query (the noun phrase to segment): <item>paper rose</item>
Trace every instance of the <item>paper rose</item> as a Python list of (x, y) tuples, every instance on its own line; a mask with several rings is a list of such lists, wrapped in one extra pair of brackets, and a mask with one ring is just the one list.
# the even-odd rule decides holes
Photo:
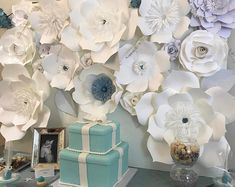
[(58, 36), (62, 29), (66, 23), (66, 21), (69, 16), (69, 9), (67, 4), (67, 0), (59, 0), (61, 1), (53, 0), (48, 1), (46, 0), (40, 0), (38, 5), (38, 8), (33, 10), (29, 16), (29, 20), (33, 29), (40, 34), (41, 38), (40, 37), (40, 42), (41, 44), (48, 43), (52, 43), (58, 40)]
[(80, 45), (82, 49), (86, 49), (91, 51), (91, 56), (94, 62), (99, 63), (105, 63), (112, 55), (118, 51), (119, 46), (119, 42), (122, 38), (124, 40), (131, 39), (134, 35), (138, 16), (137, 9), (133, 9), (129, 8), (129, 0), (120, 0), (116, 1), (104, 0), (88, 0), (84, 1), (70, 0), (70, 6), (72, 10), (70, 14), (71, 25), (65, 28), (61, 36), (61, 42), (71, 49), (75, 51), (79, 50)]
[(38, 5), (32, 3), (33, 2), (29, 1), (22, 0), (20, 3), (12, 6), (12, 10), (13, 16), (12, 20), (15, 26), (26, 26), (28, 23), (28, 19), (29, 15), (31, 12), (34, 6), (34, 5), (36, 6)]
[(112, 72), (107, 69), (103, 66), (96, 64), (87, 69), (83, 70), (79, 76), (79, 77), (74, 80), (75, 87), (75, 91), (73, 93), (73, 98), (75, 102), (79, 104), (80, 111), (84, 113), (82, 116), (83, 120), (98, 121), (106, 121), (106, 114), (113, 112), (116, 108), (117, 104), (118, 104), (123, 91), (120, 85), (116, 82)]
[(66, 91), (70, 90), (74, 87), (73, 80), (76, 72), (79, 66), (79, 55), (74, 52), (73, 52), (64, 46), (62, 45), (56, 45), (50, 47), (49, 55), (45, 56), (45, 57), (42, 61), (42, 65), (44, 72), (44, 73), (49, 81), (50, 81), (50, 85), (57, 88), (66, 90)]
[(217, 35), (209, 32), (205, 30), (200, 30), (192, 32), (182, 43), (179, 58), (180, 62), (184, 68), (190, 71), (195, 73), (199, 76), (210, 76), (214, 74), (218, 71), (222, 69), (226, 69), (227, 68), (227, 64), (228, 46), (226, 41), (222, 39)]
[(167, 52), (170, 57), (170, 61), (173, 62), (175, 62), (177, 59), (180, 51), (180, 47), (181, 43), (180, 40), (176, 40), (176, 41), (171, 42), (165, 45), (164, 48)]
[(151, 42), (165, 43), (169, 43), (174, 38), (179, 39), (188, 29), (189, 24), (191, 20), (186, 16), (190, 10), (189, 4), (187, 0), (142, 0), (139, 10), (140, 14), (138, 25), (144, 35), (151, 35)]
[(222, 37), (227, 38), (230, 36), (231, 32), (235, 27), (235, 4), (234, 0), (208, 0), (204, 1), (194, 0), (190, 0), (192, 16), (191, 19), (191, 26), (196, 27), (200, 26), (201, 27), (209, 31), (210, 32), (220, 35)]
[(29, 75), (26, 69), (21, 65), (15, 64), (10, 65), (5, 65), (2, 74), (3, 79), (0, 83), (0, 121), (2, 124), (0, 131), (4, 138), (8, 141), (18, 140), (22, 138), (30, 127), (46, 127), (50, 115), (50, 111), (43, 103), (49, 95), (49, 86), (44, 76), (38, 71), (33, 74), (32, 79)]
[(135, 107), (139, 101), (143, 94), (144, 93), (139, 93), (125, 92), (127, 93), (123, 94), (122, 99), (121, 97), (120, 103), (125, 110), (129, 112), (132, 116), (135, 116), (136, 114)]
[(124, 45), (123, 47), (119, 49), (120, 70), (115, 73), (116, 79), (117, 77), (117, 82), (123, 85), (127, 85), (126, 90), (132, 92), (143, 92), (147, 90), (154, 91), (158, 89), (161, 84), (163, 77), (162, 72), (166, 72), (170, 68), (170, 64), (169, 57), (166, 51), (162, 50), (158, 51), (156, 46), (152, 42), (143, 41), (137, 48), (133, 45), (129, 44)]
[(25, 27), (15, 27), (13, 28), (8, 30), (4, 33), (0, 39), (0, 63), (4, 65), (9, 64), (19, 64), (24, 65), (32, 61), (34, 57), (36, 49), (34, 42), (33, 35), (32, 31)]

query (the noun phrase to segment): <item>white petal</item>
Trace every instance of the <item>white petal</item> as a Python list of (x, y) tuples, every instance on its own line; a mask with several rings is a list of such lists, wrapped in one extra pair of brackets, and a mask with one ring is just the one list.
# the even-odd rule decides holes
[(199, 145), (205, 145), (203, 144), (208, 143), (212, 135), (213, 131), (208, 125), (200, 125), (199, 129), (198, 138), (197, 136), (197, 141)]
[(43, 128), (47, 127), (49, 118), (50, 118), (50, 113), (51, 113), (49, 108), (44, 105), (43, 109), (39, 114), (38, 120), (36, 124), (35, 126), (34, 124), (34, 127), (38, 127)]
[(212, 87), (220, 87), (224, 89), (224, 91), (228, 91), (232, 88), (235, 83), (235, 71), (231, 70), (225, 70), (223, 69), (211, 76), (203, 78), (202, 81), (202, 87), (205, 91), (206, 90)]
[(180, 12), (182, 16), (187, 15), (188, 14), (190, 10), (190, 6), (188, 2), (188, 0), (176, 0), (178, 1), (179, 9)]
[(185, 16), (182, 18), (181, 19), (176, 28), (173, 34), (176, 39), (179, 39), (185, 34), (189, 27), (190, 21), (190, 19), (186, 16)]
[(165, 133), (164, 134), (164, 139), (170, 147), (171, 144), (172, 143), (175, 141), (175, 134), (174, 129), (167, 129)]
[(172, 164), (173, 162), (173, 161), (170, 155), (170, 147), (166, 142), (162, 141), (156, 141), (150, 136), (148, 139), (147, 146), (150, 153), (154, 162), (161, 162), (167, 164)]
[(199, 80), (197, 77), (197, 76), (190, 72), (180, 71), (172, 71), (172, 73), (164, 80), (162, 85), (163, 89), (165, 89), (169, 88), (174, 89), (174, 90), (179, 92), (185, 88), (188, 87), (194, 88), (198, 88), (200, 87)]
[(22, 125), (26, 123), (27, 123), (27, 122), (30, 118), (30, 114), (25, 115), (21, 114), (23, 115), (15, 113), (15, 115), (13, 119), (12, 118), (12, 123), (15, 125)]
[(91, 53), (91, 57), (94, 62), (101, 63), (105, 63), (111, 56), (117, 52), (119, 47), (119, 43), (114, 46), (110, 48), (106, 45), (100, 50), (95, 52), (92, 51)]
[(157, 52), (156, 55), (157, 62), (159, 66), (160, 70), (160, 72), (165, 72), (169, 70), (170, 68), (170, 63), (169, 56), (165, 50), (161, 50)]
[(134, 92), (143, 92), (147, 90), (148, 86), (148, 80), (144, 77), (140, 77), (134, 81), (127, 86), (126, 89), (127, 91)]
[(165, 104), (160, 106), (159, 107), (155, 116), (155, 120), (158, 126), (161, 128), (165, 129), (166, 118), (166, 114), (173, 109), (171, 108), (173, 107), (168, 106), (170, 105)]
[(160, 128), (154, 119), (154, 116), (151, 116), (149, 120), (148, 130), (147, 130), (156, 141), (163, 141), (163, 136), (165, 132), (165, 129), (164, 128)]
[(58, 56), (53, 53), (52, 53), (48, 55), (43, 59), (42, 64), (43, 68), (46, 72), (51, 74), (53, 75), (57, 74), (58, 66)]
[(61, 40), (60, 42), (73, 51), (78, 51), (80, 50), (79, 39), (77, 32), (77, 31), (70, 26), (66, 26), (68, 27), (65, 27), (61, 34)]
[(155, 95), (156, 97), (156, 93), (152, 92), (148, 92), (150, 93), (147, 93), (141, 97), (140, 101), (138, 103), (135, 108), (137, 115), (138, 120), (140, 124), (145, 125), (147, 125), (148, 121), (149, 118), (154, 111), (154, 109), (152, 105), (152, 100)]
[(151, 42), (166, 43), (167, 43), (171, 42), (173, 38), (172, 37), (172, 32), (169, 28), (167, 31), (160, 31), (156, 32), (152, 35), (151, 36)]
[(65, 113), (76, 117), (77, 115), (77, 110), (74, 102), (72, 98), (70, 93), (68, 92), (66, 92), (59, 90), (56, 92), (55, 99), (55, 103), (58, 109), (61, 111)]
[(129, 64), (127, 61), (127, 64), (124, 64), (120, 66), (120, 70), (117, 72), (115, 72), (115, 75), (117, 79), (117, 82), (120, 84), (126, 85), (132, 82), (136, 79), (138, 79), (138, 75), (135, 73), (134, 72), (132, 68), (127, 65)]
[(185, 93), (186, 94), (176, 94), (169, 97), (168, 100), (169, 105), (173, 107), (174, 108), (179, 102), (184, 103), (191, 103), (193, 102), (192, 98), (189, 94)]
[(8, 125), (12, 125), (12, 119), (13, 119), (15, 115), (15, 111), (6, 111), (1, 108), (0, 109), (0, 122), (4, 124), (5, 125), (10, 126)]
[(210, 126), (212, 128), (213, 132), (213, 140), (218, 140), (223, 136), (224, 136), (226, 131), (225, 124), (225, 116), (219, 113), (215, 113), (214, 117), (210, 124), (207, 125)]
[(138, 21), (138, 25), (143, 34), (144, 35), (148, 35), (146, 36), (153, 34), (154, 32), (154, 31), (149, 25), (144, 17), (139, 17)]
[(158, 73), (155, 73), (149, 80), (148, 84), (149, 90), (150, 91), (157, 91), (161, 84), (164, 78), (163, 78), (162, 74)]
[(3, 137), (5, 138), (6, 142), (18, 140), (22, 139), (24, 137), (25, 133), (23, 130), (22, 132), (19, 126), (14, 126), (8, 127), (4, 125), (2, 125), (1, 128), (1, 130), (0, 130)]
[(126, 30), (123, 36), (122, 37), (123, 40), (129, 40), (133, 38), (136, 30), (136, 28), (138, 21), (138, 9), (132, 9), (130, 12), (130, 17), (128, 25)]
[(52, 80), (50, 84), (51, 86), (59, 89), (64, 89), (62, 90), (66, 89), (70, 82), (71, 81), (69, 77), (63, 74), (59, 74), (55, 75), (52, 79)]
[(24, 66), (17, 64), (8, 64), (10, 65), (5, 65), (3, 70), (2, 73), (2, 77), (4, 80), (15, 81), (19, 80), (19, 75), (24, 75), (26, 77), (30, 77), (28, 72), (26, 68)]
[(224, 167), (224, 165), (226, 158), (230, 151), (230, 147), (225, 137), (223, 137), (218, 141), (211, 141), (208, 143), (204, 145), (204, 150), (201, 157), (200, 156), (198, 162), (206, 167)]
[(216, 111), (223, 114), (226, 118), (226, 124), (233, 122), (235, 119), (235, 112), (234, 108), (235, 104), (235, 97), (232, 96), (222, 89), (218, 87), (214, 87), (206, 91), (206, 93), (213, 97), (212, 105), (215, 111)]
[(43, 99), (44, 101), (49, 97), (50, 93), (50, 88), (48, 82), (46, 78), (41, 72), (37, 71), (33, 74), (32, 78), (36, 83), (36, 88), (37, 90), (42, 92), (43, 96)]
[(58, 33), (58, 31), (56, 31), (53, 29), (49, 27), (47, 28), (45, 28), (41, 36), (40, 43), (42, 44), (46, 44), (50, 43), (49, 44), (57, 41)]

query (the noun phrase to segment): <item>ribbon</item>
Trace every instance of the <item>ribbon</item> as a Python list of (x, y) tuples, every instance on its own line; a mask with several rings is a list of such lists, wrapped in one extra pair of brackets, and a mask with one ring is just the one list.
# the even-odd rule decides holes
[[(82, 146), (83, 152), (87, 152), (90, 153), (90, 133), (89, 135), (90, 128), (98, 124), (96, 123), (98, 122), (93, 122), (83, 125), (82, 130), (81, 128), (82, 140)], [(107, 122), (99, 125), (110, 126), (113, 128), (112, 135), (112, 148), (116, 147), (117, 146), (116, 143), (116, 133), (117, 127), (115, 123), (111, 122)], [(109, 151), (111, 151), (110, 149)]]
[(119, 159), (118, 163), (119, 161), (118, 166), (118, 180), (120, 180), (122, 176), (122, 169), (123, 159), (124, 151), (122, 147), (117, 147), (113, 150), (116, 150), (119, 154)]
[(79, 170), (80, 182), (80, 186), (84, 187), (88, 187), (88, 183), (87, 170), (88, 172), (87, 167), (86, 160), (88, 155), (90, 154), (86, 153), (80, 153), (78, 158), (79, 166)]

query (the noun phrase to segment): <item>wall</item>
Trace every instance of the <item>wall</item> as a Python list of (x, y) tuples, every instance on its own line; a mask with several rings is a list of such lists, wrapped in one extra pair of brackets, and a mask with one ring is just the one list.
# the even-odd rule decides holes
[[(167, 165), (152, 163), (151, 158), (146, 146), (148, 135), (145, 128), (141, 126), (137, 123), (136, 118), (131, 117), (129, 114), (120, 107), (118, 107), (116, 111), (111, 115), (110, 114), (110, 119), (118, 120), (121, 124), (121, 131), (123, 140), (129, 142), (130, 146), (129, 164), (132, 166), (155, 169), (161, 169), (166, 170), (170, 168)], [(48, 101), (48, 105), (51, 109), (51, 117), (49, 121), (49, 127), (67, 126), (71, 122), (75, 120), (75, 119), (65, 114), (59, 112), (54, 105), (54, 101), (53, 97), (55, 90), (52, 90), (52, 94)], [(32, 134), (30, 131), (23, 139), (15, 144), (15, 149), (22, 150), (30, 152), (32, 145)], [(235, 129), (235, 124), (227, 126), (227, 131), (226, 136), (231, 146), (233, 152), (235, 153)], [(13, 1), (5, 0), (0, 0), (0, 7), (9, 12), (11, 4), (18, 0), (11, 0)], [(235, 32), (234, 32), (229, 40), (229, 44), (231, 48), (235, 51)], [(230, 168), (235, 170), (235, 155), (234, 153), (234, 157), (230, 158), (229, 164)], [(235, 59), (230, 58), (229, 61), (231, 67), (235, 68)], [(235, 88), (234, 90), (234, 96), (235, 94)], [(1, 29), (0, 32), (1, 35)]]

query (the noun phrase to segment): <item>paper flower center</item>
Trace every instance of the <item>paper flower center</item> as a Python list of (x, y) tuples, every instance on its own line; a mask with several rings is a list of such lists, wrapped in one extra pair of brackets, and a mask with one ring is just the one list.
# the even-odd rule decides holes
[(195, 52), (195, 56), (199, 58), (204, 58), (208, 52), (208, 48), (207, 48), (203, 46), (200, 46), (196, 48)]
[(131, 97), (131, 103), (133, 106), (137, 106), (135, 105), (137, 104), (139, 100), (138, 96), (135, 95), (132, 99)]
[(15, 92), (15, 102), (17, 111), (21, 114), (25, 115), (29, 115), (33, 112), (36, 101), (35, 95), (34, 94), (31, 90), (23, 89), (21, 90), (19, 90)]
[(187, 118), (182, 118), (182, 123), (185, 123), (183, 124), (188, 123), (189, 119)]
[(141, 62), (137, 62), (133, 64), (133, 68), (134, 72), (138, 74), (139, 75), (143, 75), (144, 73), (145, 71), (146, 73), (147, 66), (146, 62), (145, 62), (139, 61)]
[(69, 70), (69, 66), (65, 65), (63, 65), (63, 69), (64, 71), (68, 71)]
[(103, 74), (99, 75), (98, 75), (96, 80), (93, 81), (91, 88), (92, 94), (94, 97), (96, 99), (103, 102), (104, 103), (109, 100), (110, 100), (113, 94), (116, 90), (115, 86), (114, 85), (112, 80), (107, 76)]
[(160, 1), (153, 1), (151, 5), (151, 7), (148, 12), (148, 14), (145, 18), (150, 28), (151, 28), (155, 31), (163, 31), (175, 26), (176, 25), (179, 23), (180, 19), (179, 7), (176, 1), (173, 0), (172, 2), (166, 2), (166, 5), (164, 6), (160, 5), (162, 4), (158, 2)]

